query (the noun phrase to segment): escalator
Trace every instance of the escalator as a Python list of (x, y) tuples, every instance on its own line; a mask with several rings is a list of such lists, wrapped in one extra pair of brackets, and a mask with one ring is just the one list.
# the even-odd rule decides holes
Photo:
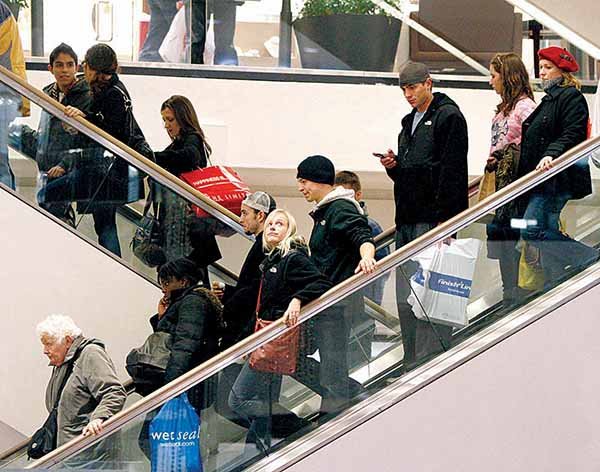
[[(371, 353), (367, 362), (354, 363), (350, 376), (362, 386), (339, 412), (319, 412), (319, 397), (295, 377), (285, 377), (281, 396), (272, 406), (271, 422), (275, 425), (280, 406), (306, 420), (301, 429), (284, 434), (273, 429), (262, 448), (246, 441), (246, 429), (209, 409), (203, 412), (201, 431), (202, 454), (204, 471), (254, 470), (283, 470), (302, 460), (309, 460), (311, 455), (382, 418), (422, 389), (435, 393), (437, 382), (459, 367), (478, 359), (493, 346), (495, 352), (502, 352), (515, 335), (530, 328), (559, 310), (589, 296), (599, 281), (596, 260), (575, 261), (568, 241), (544, 241), (544, 245), (562, 258), (562, 276), (552, 280), (542, 280), (538, 289), (529, 291), (516, 305), (501, 305), (501, 285), (497, 262), (486, 257), (485, 225), (490, 221), (489, 213), (514, 200), (570, 166), (586, 164), (592, 152), (600, 148), (600, 138), (594, 138), (571, 150), (557, 160), (553, 169), (544, 173), (533, 172), (412, 242), (396, 250), (379, 263), (375, 273), (369, 275), (359, 274), (342, 283), (302, 310), (301, 324), (323, 315), (323, 310), (372, 284), (384, 284), (384, 294), (381, 306), (385, 313), (396, 313), (395, 277), (407, 277), (406, 264), (409, 260), (421, 260), (432, 251), (439, 251), (447, 238), (458, 232), (458, 238), (479, 242), (481, 248), (477, 257), (472, 281), (464, 281), (470, 288), (467, 307), (469, 322), (466, 326), (454, 328), (451, 342), (447, 346), (442, 340), (420, 357), (418, 365), (404, 366), (401, 332), (394, 336), (392, 325), (384, 327), (393, 332), (382, 338), (374, 337), (370, 345)], [(139, 431), (147, 414), (159, 411), (165, 402), (185, 392), (198, 383), (219, 376), (223, 377), (230, 366), (242, 363), (243, 358), (259, 346), (280, 335), (288, 329), (280, 322), (276, 322), (129, 407), (106, 422), (104, 432), (96, 437), (78, 438), (28, 466), (55, 469), (75, 466), (82, 451), (94, 444), (100, 443), (119, 433), (123, 444), (119, 461), (104, 465), (117, 470), (149, 470), (150, 466), (138, 446)], [(584, 199), (570, 202), (562, 214), (567, 233), (589, 246), (600, 244), (600, 224), (597, 195), (593, 194)], [(434, 315), (430, 297), (437, 292), (430, 283), (414, 300), (430, 317)], [(425, 322), (435, 336), (440, 325)], [(528, 222), (512, 220), (516, 228)], [(318, 363), (318, 351), (312, 359)]]

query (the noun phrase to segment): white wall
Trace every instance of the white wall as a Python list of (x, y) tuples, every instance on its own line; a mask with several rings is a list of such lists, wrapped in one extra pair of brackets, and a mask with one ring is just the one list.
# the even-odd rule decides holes
[(60, 313), (70, 315), (80, 326), (86, 335), (104, 340), (122, 379), (126, 377), (123, 360), (131, 348), (140, 345), (151, 331), (147, 318), (155, 312), (160, 293), (157, 288), (81, 239), (7, 193), (0, 190), (0, 229), (0, 258), (3, 267), (0, 275), (3, 339), (0, 345), (0, 378), (2, 382), (0, 393), (0, 420), (28, 435), (39, 427), (47, 415), (44, 404), (44, 392), (51, 370), (35, 332), (35, 325), (49, 314)]
[(600, 321), (597, 308), (600, 302), (600, 286), (590, 291), (458, 368), (288, 469), (292, 472), (317, 471), (402, 471), (445, 472), (450, 471), (473, 472), (532, 472), (597, 471), (600, 463), (600, 437), (598, 433), (600, 417), (598, 361), (600, 357), (600, 344), (597, 339)]

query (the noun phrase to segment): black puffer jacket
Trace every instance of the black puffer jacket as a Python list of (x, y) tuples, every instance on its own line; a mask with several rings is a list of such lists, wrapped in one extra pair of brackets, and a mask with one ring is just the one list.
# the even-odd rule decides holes
[[(35, 159), (41, 171), (47, 171), (57, 165), (70, 172), (72, 165), (72, 155), (69, 151), (80, 148), (85, 140), (84, 136), (58, 118), (42, 110), (38, 129), (35, 130), (24, 124), (21, 131), (22, 135), (21, 140), (22, 152), (28, 156)], [(75, 107), (86, 113), (90, 110), (92, 99), (89, 86), (83, 77), (78, 77), (72, 86), (63, 97), (61, 101), (62, 105)], [(55, 82), (43, 88), (44, 93), (54, 99), (59, 101), (59, 90)]]
[(394, 182), (395, 211), (395, 225), (421, 223), (438, 223), (443, 222), (468, 208), (468, 167), (467, 163), (468, 143), (467, 123), (456, 103), (444, 94), (436, 92), (432, 102), (416, 128), (414, 134), (411, 134), (416, 108), (402, 119), (402, 129), (398, 137), (397, 166), (392, 169), (387, 169), (387, 173)]
[(261, 265), (261, 273), (260, 306), (258, 315), (261, 319), (272, 321), (279, 319), (284, 313), (293, 298), (299, 299), (303, 305), (317, 298), (328, 290), (332, 286), (330, 282), (317, 268), (308, 256), (307, 249), (301, 245), (296, 245), (283, 258), (277, 249), (267, 257)]
[[(517, 176), (521, 177), (534, 170), (541, 159), (546, 156), (558, 157), (586, 139), (589, 114), (587, 103), (582, 93), (574, 87), (563, 87), (556, 85), (548, 90), (539, 105), (523, 123), (522, 132), (521, 152)], [(575, 199), (583, 198), (591, 193), (592, 189), (588, 158), (579, 161), (562, 172), (554, 178), (537, 187), (534, 191), (549, 193), (568, 193)]]
[(227, 335), (223, 347), (229, 347), (254, 332), (255, 311), (261, 276), (260, 265), (265, 258), (262, 246), (263, 240), (263, 232), (256, 236), (255, 241), (249, 251), (240, 271), (237, 286), (226, 285), (223, 298), (223, 317), (227, 327)]
[(170, 145), (162, 151), (154, 153), (157, 164), (178, 177), (182, 173), (206, 167), (207, 163), (207, 159), (201, 137), (195, 132), (186, 132), (172, 141)]
[[(219, 319), (221, 315), (221, 306), (217, 299), (207, 290), (199, 286), (173, 291), (171, 295), (171, 303), (163, 316), (159, 319), (158, 314), (151, 317), (150, 322), (155, 332), (165, 332), (171, 334), (171, 356), (166, 369), (164, 381), (165, 384), (190, 371), (219, 352), (218, 340), (219, 336)], [(216, 375), (187, 391), (188, 397), (191, 404), (199, 411), (210, 406), (214, 402), (216, 393)]]
[(317, 268), (335, 285), (353, 275), (360, 260), (359, 248), (364, 243), (369, 242), (373, 243), (372, 233), (367, 218), (359, 204), (354, 199), (352, 190), (348, 191), (342, 187), (335, 187), (316, 207), (311, 213), (314, 223), (310, 239), (311, 259)]

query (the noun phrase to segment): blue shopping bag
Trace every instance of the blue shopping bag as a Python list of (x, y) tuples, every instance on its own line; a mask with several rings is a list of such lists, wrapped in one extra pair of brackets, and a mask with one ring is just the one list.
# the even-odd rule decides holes
[(151, 456), (151, 472), (203, 472), (202, 463), (200, 453), (200, 420), (195, 410), (190, 403), (185, 393), (167, 402), (152, 421), (149, 429)]

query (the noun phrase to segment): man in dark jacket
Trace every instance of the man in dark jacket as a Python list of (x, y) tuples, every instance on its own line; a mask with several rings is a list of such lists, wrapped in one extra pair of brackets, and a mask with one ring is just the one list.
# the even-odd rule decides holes
[[(376, 154), (394, 183), (396, 238), (397, 249), (427, 232), (439, 224), (468, 208), (468, 178), (467, 159), (468, 145), (467, 124), (456, 103), (444, 94), (432, 92), (432, 80), (425, 64), (409, 62), (400, 73), (399, 83), (406, 99), (413, 109), (402, 121), (402, 129), (398, 137), (398, 151), (396, 155), (390, 148), (385, 154)], [(398, 270), (396, 277), (396, 295), (404, 349), (405, 368), (409, 368), (419, 359), (449, 346), (452, 328), (427, 323), (416, 319), (407, 300), (410, 293), (410, 278), (416, 270), (416, 264), (411, 261)]]
[(263, 191), (258, 191), (248, 196), (242, 203), (240, 222), (246, 234), (255, 235), (255, 240), (247, 255), (240, 272), (238, 282), (235, 286), (227, 285), (223, 287), (217, 282), (213, 282), (213, 291), (221, 300), (224, 306), (223, 311), (223, 318), (227, 325), (227, 338), (223, 340), (222, 347), (227, 348), (253, 333), (255, 320), (255, 311), (259, 288), (260, 278), (260, 265), (265, 257), (262, 245), (262, 237), (266, 218), (276, 207), (276, 203), (273, 197)]
[[(236, 286), (226, 285), (215, 281), (212, 285), (213, 293), (223, 302), (223, 318), (227, 326), (220, 346), (224, 350), (253, 333), (256, 319), (255, 313), (260, 283), (260, 265), (265, 258), (262, 239), (265, 221), (269, 213), (276, 209), (276, 203), (274, 198), (265, 192), (257, 191), (246, 198), (242, 203), (241, 210), (240, 223), (247, 234), (255, 236), (255, 240), (248, 253), (240, 271)], [(225, 368), (220, 377), (217, 398), (216, 409), (219, 414), (233, 421), (246, 425), (237, 414), (232, 411), (228, 404), (229, 393), (243, 365), (237, 364), (232, 364)]]
[[(63, 176), (72, 170), (73, 166), (71, 151), (81, 147), (82, 136), (74, 129), (64, 123), (61, 119), (43, 111), (40, 120), (37, 131), (26, 125), (21, 126), (21, 139), (14, 143), (23, 153), (36, 160), (40, 172), (46, 175), (49, 183)], [(56, 80), (43, 89), (44, 93), (66, 106), (74, 106), (85, 111), (89, 109), (91, 102), (91, 96), (89, 86), (84, 77), (76, 77), (78, 59), (76, 54), (72, 48), (66, 44), (62, 43), (50, 53), (48, 69)], [(57, 217), (74, 225), (75, 216), (71, 204), (72, 196), (69, 191), (71, 187), (64, 185), (54, 187), (50, 184), (51, 192), (43, 187), (38, 195), (39, 202), (42, 207)], [(14, 129), (12, 133), (13, 138), (18, 136), (18, 130)]]
[[(333, 163), (326, 157), (317, 155), (308, 157), (299, 164), (297, 171), (298, 188), (306, 200), (315, 204), (310, 214), (314, 221), (310, 239), (311, 258), (317, 267), (335, 286), (357, 272), (371, 273), (375, 266), (375, 248), (370, 227), (361, 206), (354, 198), (354, 191), (334, 186), (335, 172)], [(320, 359), (319, 378), (322, 398), (321, 413), (337, 412), (346, 404), (350, 396), (350, 383), (348, 377), (348, 348), (352, 314), (362, 303), (362, 292), (358, 291), (316, 316), (314, 320), (314, 331)]]

